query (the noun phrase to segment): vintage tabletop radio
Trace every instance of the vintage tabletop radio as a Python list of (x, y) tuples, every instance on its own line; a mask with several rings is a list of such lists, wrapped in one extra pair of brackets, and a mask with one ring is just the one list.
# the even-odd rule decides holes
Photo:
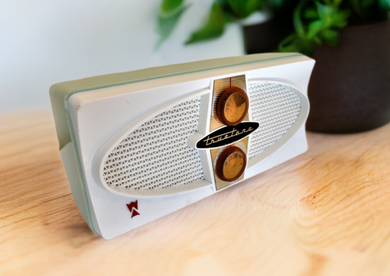
[(309, 109), (307, 88), (314, 60), (297, 53), (272, 53), (225, 58), (152, 68), (129, 72), (100, 76), (56, 84), (51, 87), (50, 94), (60, 147), (60, 151), (74, 199), (84, 218), (92, 230), (106, 239), (112, 238), (182, 208), (271, 168), (306, 151), (305, 123)]

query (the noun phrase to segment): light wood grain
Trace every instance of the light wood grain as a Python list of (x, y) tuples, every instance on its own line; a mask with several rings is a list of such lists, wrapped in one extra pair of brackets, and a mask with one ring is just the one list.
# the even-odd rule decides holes
[(236, 186), (228, 189), (177, 212), (117, 238), (107, 241), (93, 234), (83, 220), (73, 200), (59, 155), (52, 116), (49, 110), (4, 113), (0, 115), (0, 275), (178, 275), (300, 275), (304, 276), (331, 275), (390, 275), (390, 125), (365, 133), (350, 135), (327, 135), (308, 133), (309, 152)]

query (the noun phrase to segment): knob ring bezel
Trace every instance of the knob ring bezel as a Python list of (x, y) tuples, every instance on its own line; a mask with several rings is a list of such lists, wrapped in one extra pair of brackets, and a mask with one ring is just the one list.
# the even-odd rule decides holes
[[(245, 153), (243, 150), (236, 146), (229, 146), (223, 150), (218, 157), (215, 170), (216, 174), (222, 181), (231, 182), (232, 182), (240, 178), (244, 172), (247, 164), (247, 158)], [(244, 163), (240, 171), (235, 177), (231, 178), (226, 178), (223, 173), (223, 165), (228, 157), (235, 152), (239, 152), (243, 157)]]
[[(248, 114), (249, 106), (249, 99), (246, 92), (242, 89), (238, 87), (229, 87), (220, 92), (220, 93), (217, 98), (215, 105), (216, 115), (219, 121), (224, 124), (229, 126), (233, 126), (237, 125), (243, 121), (247, 115)], [(225, 116), (224, 111), (225, 105), (228, 99), (232, 94), (238, 92), (245, 97), (246, 104), (245, 106), (245, 110), (242, 116), (237, 121), (233, 122), (229, 121)]]

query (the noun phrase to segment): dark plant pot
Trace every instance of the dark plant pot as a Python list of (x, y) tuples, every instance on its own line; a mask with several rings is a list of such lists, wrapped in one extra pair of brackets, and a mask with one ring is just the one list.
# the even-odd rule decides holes
[(293, 25), (291, 23), (287, 18), (283, 17), (277, 17), (265, 22), (258, 24), (247, 26), (243, 26), (244, 44), (246, 53), (249, 54), (269, 52), (276, 51), (280, 42), (291, 33), (294, 31)]
[(322, 46), (312, 55), (316, 62), (311, 79), (308, 93), (311, 106), (307, 126), (308, 130), (319, 132), (334, 133), (352, 133), (370, 130), (382, 126), (390, 121), (390, 20), (368, 25), (348, 27), (341, 32), (341, 44), (337, 47)]

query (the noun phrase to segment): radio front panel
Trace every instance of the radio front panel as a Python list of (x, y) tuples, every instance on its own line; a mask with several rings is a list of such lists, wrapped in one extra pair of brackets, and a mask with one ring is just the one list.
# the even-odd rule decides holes
[(306, 93), (310, 73), (314, 63), (311, 59), (301, 56), (290, 59), (246, 64), (145, 81), (99, 88), (72, 94), (67, 99), (68, 120), (72, 141), (60, 150), (68, 174), (78, 174), (81, 181), (71, 184), (73, 194), (84, 217), (95, 232), (106, 238), (110, 238), (177, 210), (226, 188), (236, 185), (259, 173), (306, 151), (307, 147), (304, 128), (309, 109), (309, 105)]

